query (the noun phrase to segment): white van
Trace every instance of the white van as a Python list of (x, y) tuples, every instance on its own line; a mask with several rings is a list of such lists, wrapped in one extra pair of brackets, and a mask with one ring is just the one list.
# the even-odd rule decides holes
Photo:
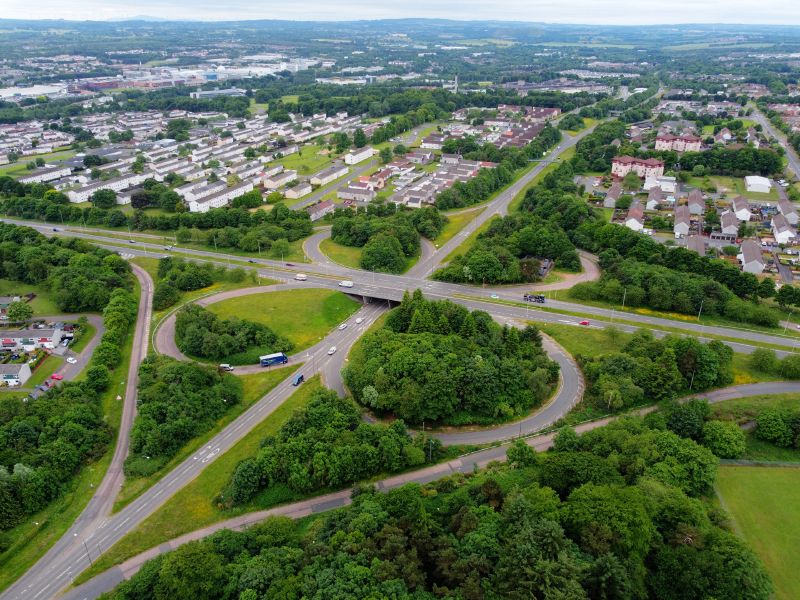
[(231, 372), (235, 369), (229, 364), (220, 364), (219, 367), (222, 371)]
[(348, 280), (344, 280), (339, 282), (339, 287), (350, 288), (352, 288), (354, 284), (353, 283), (352, 281)]
[(297, 281), (306, 281), (307, 279), (307, 275), (302, 273), (297, 273), (294, 278)]

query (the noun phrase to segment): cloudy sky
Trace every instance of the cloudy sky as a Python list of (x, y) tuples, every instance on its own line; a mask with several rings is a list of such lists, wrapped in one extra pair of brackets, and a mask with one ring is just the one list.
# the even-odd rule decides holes
[(0, 0), (0, 17), (29, 19), (58, 18), (77, 20), (107, 20), (143, 15), (172, 19), (209, 20), (285, 19), (296, 20), (339, 20), (420, 17), (436, 17), (469, 20), (491, 19), (513, 21), (530, 21), (560, 23), (645, 24), (660, 23), (686, 23), (800, 24), (800, 2), (792, 0), (669, 0), (658, 2), (647, 2), (628, 0), (418, 0), (389, 1), (383, 0), (298, 0), (291, 2), (283, 0), (62, 0)]

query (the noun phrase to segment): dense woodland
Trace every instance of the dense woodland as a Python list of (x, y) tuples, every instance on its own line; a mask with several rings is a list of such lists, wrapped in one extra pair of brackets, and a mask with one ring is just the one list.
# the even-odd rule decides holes
[(473, 474), (455, 474), (423, 486), (409, 485), (381, 494), (366, 486), (353, 491), (353, 505), (317, 518), (302, 527), (286, 518), (271, 518), (243, 532), (222, 531), (150, 561), (132, 578), (105, 597), (112, 600), (307, 598), (485, 599), (518, 598), (705, 600), (709, 598), (768, 599), (772, 589), (764, 569), (751, 550), (729, 530), (725, 515), (706, 501), (714, 483), (718, 460), (709, 450), (653, 421), (651, 429), (638, 419), (627, 419), (577, 437), (570, 429), (557, 436), (555, 450), (541, 456), (520, 441), (509, 448), (509, 464)]
[(282, 352), (290, 352), (293, 348), (292, 342), (278, 335), (266, 325), (234, 317), (227, 319), (220, 318), (215, 314), (195, 304), (189, 304), (179, 310), (176, 317), (175, 332), (176, 342), (181, 351), (191, 356), (224, 361), (231, 364), (256, 364), (260, 355)]
[(131, 433), (131, 453), (125, 462), (125, 471), (130, 477), (149, 475), (164, 466), (180, 449), (186, 442), (212, 428), (219, 418), (242, 399), (242, 385), (240, 380), (231, 375), (221, 374), (215, 368), (191, 362), (182, 362), (162, 355), (150, 355), (140, 364), (137, 403), (137, 414)]
[(131, 289), (130, 265), (115, 253), (101, 249), (75, 238), (47, 238), (31, 228), (0, 223), (0, 277), (11, 280), (34, 284), (42, 284), (49, 289), (53, 299), (60, 310), (66, 313), (71, 312), (101, 311), (109, 301), (113, 290), (120, 288)]
[(439, 235), (447, 220), (435, 207), (426, 207), (416, 210), (404, 209), (393, 203), (371, 203), (366, 208), (350, 209), (336, 209), (333, 215), (331, 237), (334, 242), (347, 246), (364, 248), (361, 258), (361, 267), (367, 270), (395, 273), (400, 273), (404, 271), (410, 258), (420, 251), (420, 235), (432, 240)]
[(360, 410), (350, 398), (339, 398), (335, 391), (322, 389), (316, 392), (307, 406), (295, 412), (276, 434), (263, 440), (257, 455), (238, 464), (227, 488), (217, 501), (227, 506), (245, 503), (253, 498), (260, 490), (277, 486), (286, 486), (295, 493), (306, 494), (328, 488), (336, 489), (381, 473), (390, 473), (421, 466), (428, 461), (439, 459), (442, 452), (439, 441), (419, 435), (412, 439), (401, 420), (394, 421), (391, 425), (369, 424), (362, 420)]
[(407, 422), (417, 424), (423, 421), (455, 424), (500, 422), (525, 414), (546, 400), (558, 378), (558, 365), (547, 357), (542, 349), (540, 333), (531, 325), (523, 330), (496, 324), (488, 313), (480, 311), (469, 312), (466, 308), (447, 301), (432, 302), (424, 299), (417, 289), (413, 295), (406, 293), (399, 307), (389, 313), (384, 327), (363, 337), (353, 352), (344, 373), (344, 380), (358, 402), (382, 414), (393, 414)]

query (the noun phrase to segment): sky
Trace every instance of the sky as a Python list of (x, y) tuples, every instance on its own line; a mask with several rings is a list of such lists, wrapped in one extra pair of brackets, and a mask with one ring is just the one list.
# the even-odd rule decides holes
[(0, 0), (0, 18), (24, 19), (112, 20), (144, 15), (168, 19), (213, 21), (218, 20), (280, 19), (297, 20), (347, 20), (420, 17), (471, 20), (529, 21), (553, 23), (612, 24), (624, 25), (684, 23), (800, 24), (800, 2), (793, 0), (665, 0), (658, 2), (646, 2), (630, 0), (402, 0), (297, 0), (290, 2), (283, 0), (38, 0)]

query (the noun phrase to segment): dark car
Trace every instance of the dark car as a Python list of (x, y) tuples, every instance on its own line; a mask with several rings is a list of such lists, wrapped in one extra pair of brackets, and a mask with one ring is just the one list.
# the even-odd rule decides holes
[(129, 243), (133, 244), (137, 242), (136, 241), (132, 239), (129, 239)]
[(255, 263), (257, 262), (253, 259), (248, 259), (248, 263)]
[(52, 227), (52, 231), (57, 232), (59, 231), (59, 229), (54, 227), (53, 229)]
[(296, 266), (292, 263), (286, 263), (286, 266), (291, 267)]

